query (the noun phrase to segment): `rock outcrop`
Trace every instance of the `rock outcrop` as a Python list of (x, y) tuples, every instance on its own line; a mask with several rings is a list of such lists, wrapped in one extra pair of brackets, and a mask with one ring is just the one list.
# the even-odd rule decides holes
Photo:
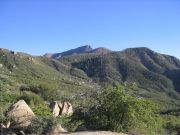
[(30, 125), (32, 120), (36, 118), (35, 115), (28, 105), (26, 103), (24, 100), (20, 100), (11, 107), (7, 114), (7, 117), (12, 118), (16, 124), (16, 127), (24, 128)]
[(53, 114), (55, 117), (65, 115), (72, 115), (73, 111), (73, 109), (72, 105), (68, 102), (54, 101), (49, 105), (51, 106), (49, 106), (53, 113)]
[(55, 117), (59, 116), (60, 112), (60, 108), (57, 102), (58, 101), (55, 101), (51, 103), (50, 106), (49, 106), (52, 111), (52, 112)]
[(73, 113), (73, 109), (71, 104), (68, 102), (64, 102), (62, 107), (60, 115), (71, 115)]

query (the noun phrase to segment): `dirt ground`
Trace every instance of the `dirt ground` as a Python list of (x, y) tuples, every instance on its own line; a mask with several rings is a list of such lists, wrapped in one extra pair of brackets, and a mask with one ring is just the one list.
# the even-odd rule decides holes
[(83, 132), (79, 132), (71, 133), (57, 134), (52, 134), (55, 135), (126, 135), (128, 134), (118, 133), (107, 131), (85, 131)]

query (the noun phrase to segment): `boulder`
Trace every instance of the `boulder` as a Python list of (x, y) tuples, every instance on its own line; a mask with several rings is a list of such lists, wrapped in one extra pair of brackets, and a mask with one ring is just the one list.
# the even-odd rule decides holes
[(7, 115), (8, 118), (12, 118), (16, 124), (16, 127), (24, 128), (30, 125), (32, 120), (36, 118), (35, 115), (28, 105), (26, 103), (24, 100), (21, 100), (19, 101), (12, 106), (8, 112)]
[(61, 101), (57, 101), (59, 108), (62, 109), (63, 107), (63, 103)]
[(52, 112), (55, 117), (65, 115), (72, 115), (73, 111), (73, 109), (72, 105), (68, 102), (54, 101), (49, 105), (51, 106), (49, 106), (52, 111)]
[(72, 106), (69, 102), (65, 102), (64, 101), (63, 106), (61, 109), (61, 114), (59, 115), (71, 115), (73, 112)]
[(55, 117), (59, 116), (60, 112), (60, 108), (57, 102), (55, 101), (51, 103), (50, 106), (49, 106), (52, 111), (54, 117), (55, 115)]

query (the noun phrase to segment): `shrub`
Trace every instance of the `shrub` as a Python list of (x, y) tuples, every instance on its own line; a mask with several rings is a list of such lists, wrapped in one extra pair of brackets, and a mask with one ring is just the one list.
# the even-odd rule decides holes
[(180, 134), (180, 116), (175, 116), (167, 114), (163, 115), (162, 116), (162, 117), (164, 121), (164, 128), (166, 129), (166, 133), (170, 135), (176, 135)]
[(20, 91), (30, 91), (40, 96), (44, 99), (46, 100), (50, 100), (54, 97), (53, 96), (54, 91), (46, 85), (34, 85), (26, 86), (28, 85), (23, 85), (20, 87)]
[(38, 116), (52, 116), (52, 112), (51, 111), (46, 105), (43, 104), (32, 108), (34, 113)]
[(80, 121), (72, 122), (72, 118), (69, 116), (62, 116), (64, 117), (59, 117), (57, 118), (57, 122), (67, 129), (67, 131), (72, 132), (76, 130), (78, 126), (79, 126), (83, 123)]
[(0, 123), (3, 123), (4, 122), (6, 118), (3, 111), (2, 110), (4, 109), (0, 108)]
[(18, 98), (21, 99), (25, 100), (28, 105), (30, 105), (30, 106), (35, 114), (38, 116), (52, 116), (52, 114), (50, 110), (45, 103), (43, 99), (44, 98), (42, 98), (38, 95), (30, 91), (24, 91), (20, 94), (22, 95)]
[(27, 129), (27, 133), (41, 135), (49, 133), (57, 124), (57, 122), (55, 118), (53, 117), (39, 117), (33, 121), (32, 122), (28, 127)]
[(21, 96), (18, 98), (21, 99), (25, 100), (25, 102), (29, 105), (33, 107), (34, 106), (36, 106), (44, 104), (44, 100), (38, 95), (30, 91), (23, 91), (22, 93), (21, 91)]
[(79, 120), (83, 121), (83, 123), (88, 129), (99, 130), (108, 130), (120, 132), (137, 132), (145, 134), (157, 134), (161, 132), (162, 131), (161, 122), (158, 118), (154, 113), (157, 107), (156, 104), (151, 101), (143, 99), (144, 98), (138, 98), (129, 94), (125, 92), (123, 87), (116, 87), (115, 89), (113, 88), (109, 88), (102, 91), (94, 100), (96, 100), (96, 103), (93, 103), (87, 107), (88, 106), (83, 106), (78, 108), (75, 112), (73, 116), (73, 121), (77, 121)]

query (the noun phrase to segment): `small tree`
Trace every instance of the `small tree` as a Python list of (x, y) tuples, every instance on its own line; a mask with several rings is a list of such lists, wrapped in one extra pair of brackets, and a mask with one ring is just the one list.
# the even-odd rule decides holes
[(89, 108), (85, 107), (83, 107), (87, 109), (79, 108), (79, 110), (78, 111), (74, 113), (74, 119), (79, 119), (84, 121), (84, 125), (88, 128), (90, 129), (101, 130), (110, 130), (118, 132), (137, 132), (145, 134), (150, 134), (152, 135), (161, 132), (161, 125), (154, 112), (155, 112), (156, 108), (157, 108), (156, 104), (151, 101), (142, 98), (138, 98), (135, 96), (133, 96), (132, 92), (128, 93), (124, 91), (124, 87), (120, 86), (119, 86), (115, 88), (108, 88), (102, 91), (96, 98), (98, 104), (92, 104)]

